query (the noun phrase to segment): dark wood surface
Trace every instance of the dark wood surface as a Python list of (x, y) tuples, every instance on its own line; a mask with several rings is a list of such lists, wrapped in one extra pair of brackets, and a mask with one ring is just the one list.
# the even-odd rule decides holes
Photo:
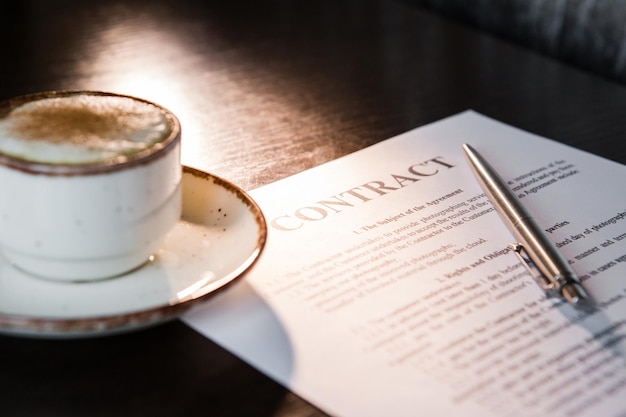
[[(497, 119), (620, 162), (626, 163), (626, 88), (425, 11), (402, 1), (203, 1), (40, 1), (3, 2), (0, 14), (0, 99), (42, 90), (95, 89), (135, 95), (158, 102), (174, 111), (183, 123), (183, 162), (227, 178), (249, 190), (336, 158), (424, 124), (470, 108)], [(325, 414), (181, 323), (175, 322), (133, 334), (85, 340), (38, 340), (0, 336), (0, 413), (4, 416), (313, 416)]]

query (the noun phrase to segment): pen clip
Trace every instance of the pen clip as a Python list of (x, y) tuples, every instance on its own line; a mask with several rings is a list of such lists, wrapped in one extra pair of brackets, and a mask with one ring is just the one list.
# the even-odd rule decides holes
[(533, 261), (528, 255), (521, 243), (510, 244), (511, 248), (521, 262), (539, 286), (551, 297), (558, 294), (558, 288), (547, 278), (540, 272)]

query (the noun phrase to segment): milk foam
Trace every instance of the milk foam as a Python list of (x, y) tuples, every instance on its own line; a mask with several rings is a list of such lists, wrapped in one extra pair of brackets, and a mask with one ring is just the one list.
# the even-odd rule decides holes
[(119, 156), (131, 155), (149, 148), (155, 144), (168, 138), (171, 132), (172, 127), (165, 111), (153, 105), (125, 97), (83, 94), (58, 97), (45, 98), (29, 102), (15, 108), (0, 119), (0, 152), (10, 156), (34, 162), (57, 164), (79, 164), (103, 162)]

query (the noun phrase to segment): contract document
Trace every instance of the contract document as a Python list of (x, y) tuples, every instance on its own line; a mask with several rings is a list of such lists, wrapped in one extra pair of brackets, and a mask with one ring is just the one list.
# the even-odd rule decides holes
[[(353, 416), (626, 416), (626, 170), (625, 166), (506, 125), (476, 113), (468, 111), (400, 135), (354, 153), (250, 192), (268, 219), (268, 241), (260, 259), (244, 279), (206, 305), (183, 318), (186, 323), (333, 416)], [(598, 307), (594, 312), (578, 311), (560, 298), (547, 298), (510, 248), (513, 238), (477, 183), (462, 152), (462, 143), (469, 143), (481, 152), (508, 183), (570, 263)]]

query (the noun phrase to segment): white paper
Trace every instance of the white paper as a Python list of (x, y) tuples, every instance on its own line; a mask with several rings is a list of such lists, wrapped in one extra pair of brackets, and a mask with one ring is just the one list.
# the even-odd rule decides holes
[[(252, 191), (270, 224), (267, 245), (257, 265), (244, 280), (200, 310), (184, 318), (186, 323), (332, 415), (348, 416), (626, 416), (626, 375), (624, 341), (626, 334), (626, 167), (505, 125), (469, 111), (411, 131), (339, 159)], [(587, 290), (602, 308), (592, 316), (577, 311), (559, 299), (547, 299), (508, 247), (513, 238), (485, 198), (464, 158), (460, 144), (469, 143), (482, 153), (507, 180), (580, 274)]]

